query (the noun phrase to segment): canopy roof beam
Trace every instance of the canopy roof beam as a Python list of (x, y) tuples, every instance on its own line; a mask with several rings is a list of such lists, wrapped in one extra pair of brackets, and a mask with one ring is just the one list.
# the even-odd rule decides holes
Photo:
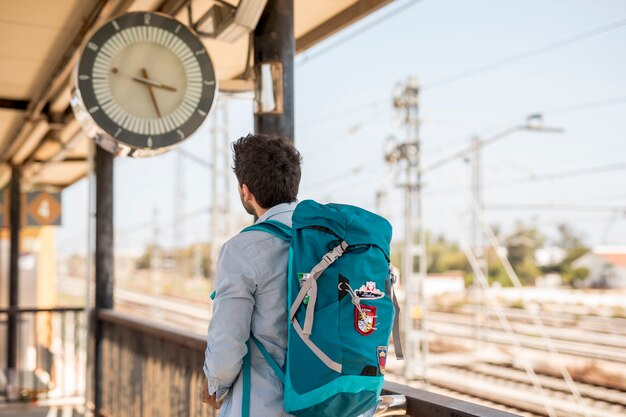
[(30, 101), (8, 98), (0, 97), (0, 109), (7, 109), (12, 110), (25, 111), (28, 107)]

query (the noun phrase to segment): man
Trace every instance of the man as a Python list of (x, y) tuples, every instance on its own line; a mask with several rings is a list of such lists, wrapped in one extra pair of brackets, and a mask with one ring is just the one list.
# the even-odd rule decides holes
[[(236, 235), (223, 246), (218, 260), (216, 274), (216, 295), (213, 302), (213, 314), (209, 327), (204, 369), (207, 381), (203, 390), (203, 399), (220, 410), (219, 417), (240, 417), (242, 413), (242, 361), (248, 350), (246, 345), (251, 333), (260, 341), (279, 365), (283, 366), (287, 344), (287, 289), (288, 243), (270, 234), (258, 231), (251, 231)], [(301, 156), (288, 139), (258, 135), (249, 135), (238, 140), (233, 144), (233, 169), (239, 184), (238, 189), (243, 206), (248, 213), (257, 216), (259, 222), (271, 219), (291, 226), (291, 217), (295, 208), (301, 174)], [(283, 390), (282, 385), (255, 345), (251, 342), (251, 382), (250, 411), (251, 417), (280, 417), (287, 416), (283, 408)]]

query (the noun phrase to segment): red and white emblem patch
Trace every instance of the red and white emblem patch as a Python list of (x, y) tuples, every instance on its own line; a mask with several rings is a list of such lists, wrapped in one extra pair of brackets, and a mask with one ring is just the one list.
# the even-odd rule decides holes
[(355, 327), (358, 332), (363, 335), (367, 335), (371, 334), (375, 330), (376, 320), (376, 307), (360, 304), (360, 310), (355, 307)]
[(377, 355), (380, 373), (384, 375), (385, 374), (385, 370), (387, 354), (387, 346), (380, 346), (378, 347), (377, 348)]

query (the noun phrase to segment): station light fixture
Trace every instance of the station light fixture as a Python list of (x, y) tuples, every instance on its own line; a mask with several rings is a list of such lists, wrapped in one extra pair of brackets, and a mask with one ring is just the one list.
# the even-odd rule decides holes
[(254, 69), (255, 99), (254, 112), (256, 115), (267, 114), (282, 114), (284, 110), (283, 71), (283, 67), (281, 62), (266, 62), (255, 65)]
[(235, 6), (224, 0), (216, 0), (206, 13), (193, 24), (193, 28), (198, 34), (211, 37), (218, 40), (232, 43), (253, 31), (257, 24), (266, 5), (267, 0), (240, 0), (238, 5)]

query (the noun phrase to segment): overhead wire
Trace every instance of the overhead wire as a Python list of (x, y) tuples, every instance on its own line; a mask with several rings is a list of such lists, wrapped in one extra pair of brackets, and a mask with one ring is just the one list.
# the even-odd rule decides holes
[[(530, 380), (535, 391), (542, 399), (544, 408), (550, 417), (556, 417), (557, 415), (542, 384), (537, 375), (518, 337), (498, 301), (489, 290), (486, 295), (491, 299), (498, 319), (504, 331), (507, 335), (513, 346), (516, 358), (521, 358), (524, 369)], [(490, 284), (481, 267), (476, 256), (465, 239), (462, 233), (458, 233), (460, 247), (469, 263), (480, 286), (485, 289), (490, 289)], [(459, 216), (454, 216), (450, 207), (440, 200), (440, 205), (449, 217), (455, 218), (459, 221)], [(459, 230), (463, 228), (457, 223)]]
[(518, 210), (541, 211), (558, 211), (581, 212), (592, 212), (607, 213), (622, 212), (626, 213), (626, 205), (622, 206), (589, 205), (556, 204), (532, 204), (524, 203), (520, 204), (510, 203), (493, 203), (489, 204), (485, 204), (485, 208), (491, 210), (511, 210), (513, 211)]
[(567, 46), (626, 26), (626, 19), (622, 19), (563, 39), (562, 39), (506, 57), (489, 63), (442, 78), (426, 84), (423, 88), (431, 89), (440, 87), (454, 83), (458, 81), (473, 77), (505, 66)]
[[(598, 174), (626, 169), (626, 162), (620, 162), (620, 163), (596, 166), (579, 169), (569, 170), (536, 175), (527, 176), (514, 179), (496, 182), (485, 183), (483, 187), (487, 189), (492, 188), (499, 188), (507, 186), (521, 185), (541, 181), (556, 180), (581, 176)], [(466, 189), (458, 186), (450, 187), (433, 190), (426, 190), (426, 194), (432, 195), (456, 193)]]
[(395, 16), (420, 2), (422, 0), (407, 0), (407, 3), (376, 19), (361, 26), (361, 27), (350, 32), (333, 43), (329, 44), (322, 48), (303, 56), (303, 58), (296, 63), (297, 66), (302, 65), (334, 49), (349, 40), (369, 30), (392, 17)]
[[(546, 345), (551, 356), (555, 361), (564, 380), (576, 402), (582, 408), (584, 417), (592, 417), (584, 406), (582, 396), (578, 387), (564, 363), (551, 338), (547, 333), (543, 323), (536, 310), (525, 308), (531, 315), (533, 323), (540, 333), (540, 337)], [(523, 286), (505, 253), (491, 226), (485, 219), (485, 214), (475, 196), (471, 195), (471, 209), (476, 215), (483, 233), (484, 233), (515, 288), (521, 289)], [(537, 391), (544, 399), (544, 407), (550, 416), (556, 416), (555, 410), (550, 403), (531, 363), (529, 361), (524, 364), (527, 373)], [(490, 288), (489, 283), (473, 252), (463, 239), (461, 245), (474, 272), (478, 276), (480, 285), (486, 288)], [(512, 338), (515, 346), (521, 348), (519, 341), (508, 320), (498, 303), (495, 303), (497, 315), (503, 327)], [(447, 212), (451, 212), (450, 208), (439, 198), (440, 204)], [(526, 293), (522, 292), (525, 306), (529, 306)], [(462, 186), (463, 178), (457, 174), (457, 182)], [(463, 235), (459, 233), (459, 240)], [(493, 295), (488, 291), (488, 295)]]
[(524, 177), (507, 181), (498, 182), (498, 183), (485, 184), (485, 186), (489, 187), (518, 184), (538, 181), (551, 180), (598, 174), (603, 173), (626, 169), (626, 162), (620, 162), (611, 164), (599, 165), (578, 169), (567, 170)]
[(626, 103), (626, 95), (619, 96), (605, 99), (591, 101), (575, 104), (558, 107), (551, 109), (546, 110), (543, 114), (549, 114), (551, 115), (568, 113), (573, 112), (590, 110), (612, 106), (620, 104)]
[[(588, 39), (626, 26), (626, 19), (623, 19), (559, 40), (546, 44), (500, 59), (439, 79), (421, 86), (421, 90), (437, 88), (485, 73), (511, 64), (520, 61)], [(349, 108), (350, 112), (360, 108), (376, 105), (389, 99), (382, 97)], [(318, 124), (337, 117), (336, 115), (343, 113), (344, 109), (311, 121), (304, 122), (304, 125), (311, 123)], [(609, 105), (618, 104), (626, 100), (626, 97), (617, 97), (609, 100), (615, 101), (615, 103), (602, 101), (597, 103), (599, 105)], [(574, 109), (570, 109), (564, 108), (555, 110), (563, 112), (578, 111)], [(587, 103), (591, 107), (594, 103)]]

